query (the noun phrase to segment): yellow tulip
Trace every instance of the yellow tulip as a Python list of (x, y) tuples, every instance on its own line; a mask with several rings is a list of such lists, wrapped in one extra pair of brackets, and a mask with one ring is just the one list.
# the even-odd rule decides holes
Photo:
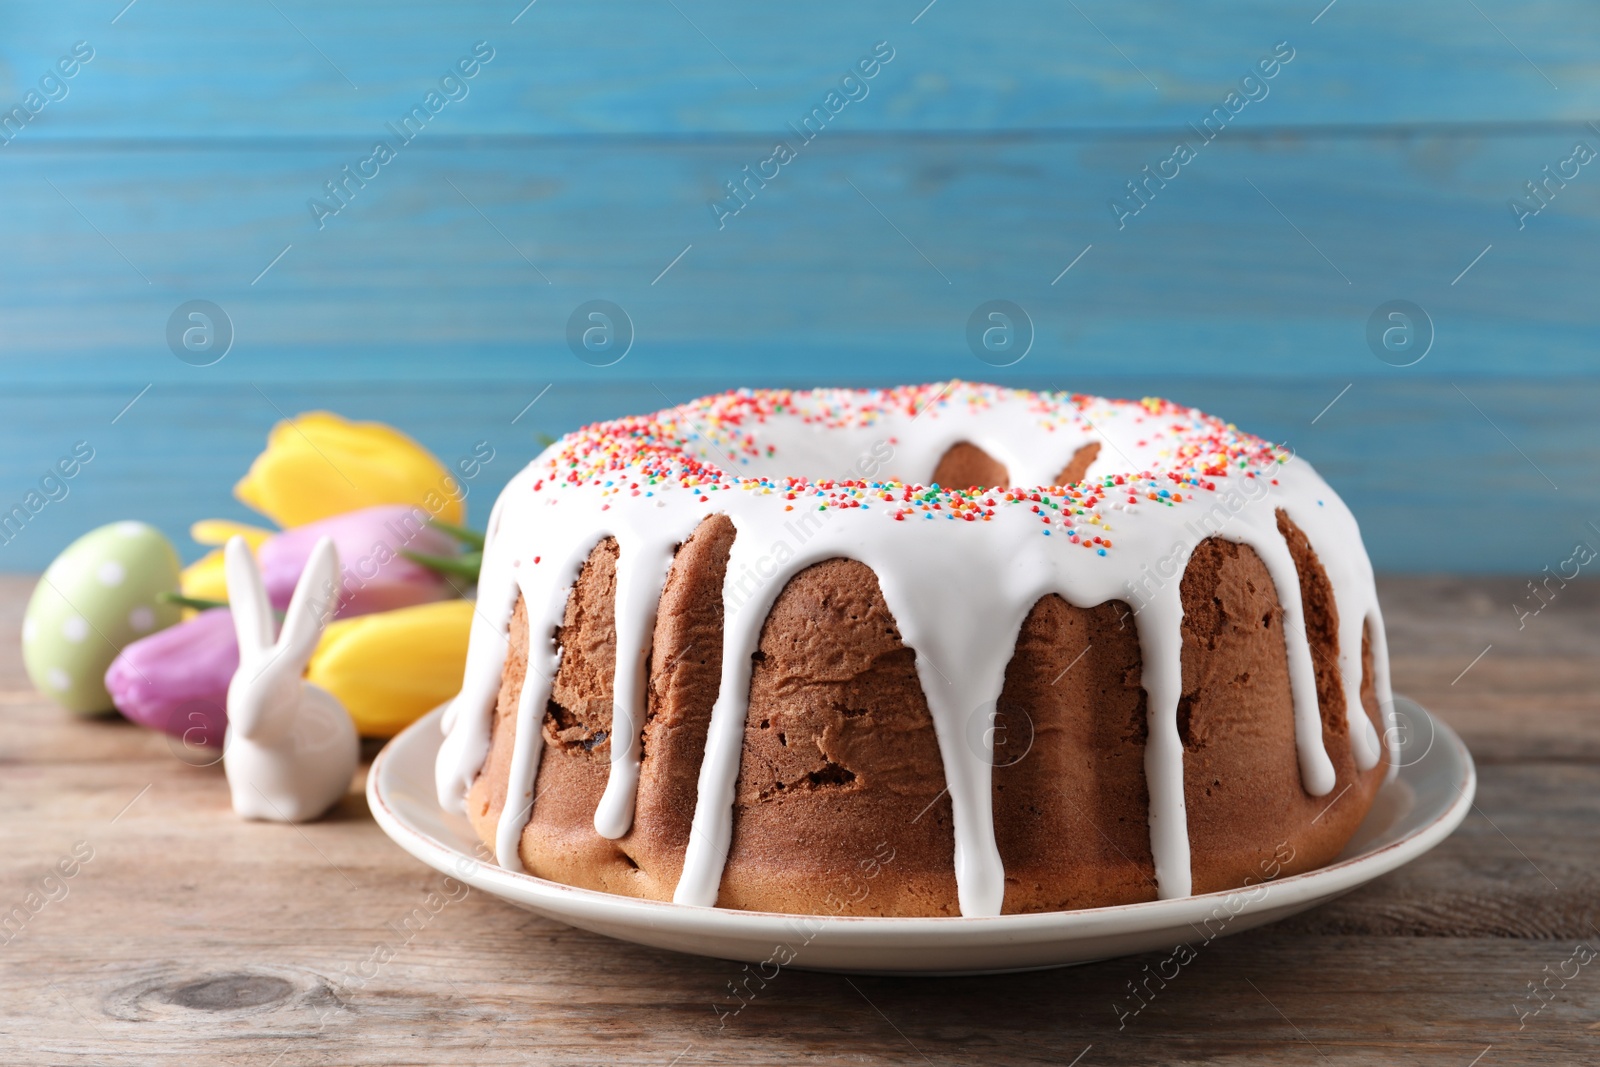
[(223, 551), (215, 549), (181, 571), (180, 590), (183, 596), (197, 599), (227, 601), (227, 593), (223, 562)]
[(190, 536), (196, 543), (211, 546), (224, 546), (234, 535), (243, 536), (252, 552), (259, 549), (261, 544), (276, 532), (262, 527), (229, 520), (207, 519), (194, 522), (190, 528)]
[(461, 688), (474, 603), (455, 599), (338, 620), (329, 624), (309, 665), (306, 678), (340, 698), (362, 736), (389, 738), (435, 707), (450, 699)]
[[(182, 571), (180, 589), (183, 596), (199, 599), (224, 601), (228, 599), (223, 566), (223, 552), (219, 549), (207, 554)], [(270, 530), (233, 521), (212, 519), (195, 522), (190, 529), (191, 537), (199, 544), (221, 546), (234, 534), (243, 535), (252, 551), (258, 550), (261, 544), (274, 533)]]
[(429, 515), (459, 526), (465, 518), (459, 483), (436, 457), (407, 435), (379, 422), (351, 422), (337, 415), (321, 411), (305, 413), (279, 423), (271, 430), (266, 450), (257, 457), (246, 476), (235, 487), (235, 497), (287, 528), (379, 504), (404, 504), (422, 507)]

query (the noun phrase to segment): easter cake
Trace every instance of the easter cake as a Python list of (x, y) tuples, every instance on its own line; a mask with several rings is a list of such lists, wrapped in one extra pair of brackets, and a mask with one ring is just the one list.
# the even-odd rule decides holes
[(441, 805), (464, 814), (501, 865), (573, 886), (690, 905), (811, 914), (974, 916), (1106, 906), (1234, 888), (1328, 864), (1359, 825), (1394, 758), (1380, 739), (1380, 710), (1391, 705), (1385, 637), (1370, 565), (1352, 514), (1304, 459), (1199, 411), (1163, 400), (1126, 401), (953, 382), (883, 390), (735, 391), (569, 433), (511, 480), (492, 512), (463, 687), (446, 712), (436, 778)]

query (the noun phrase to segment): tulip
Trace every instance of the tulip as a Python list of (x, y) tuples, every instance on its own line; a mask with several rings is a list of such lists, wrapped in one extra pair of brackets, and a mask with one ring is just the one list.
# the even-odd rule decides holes
[(468, 638), (475, 606), (472, 602), (456, 599), (335, 621), (328, 626), (308, 667), (307, 678), (340, 699), (364, 737), (390, 737), (459, 691), (466, 661)]
[(465, 514), (460, 484), (434, 456), (408, 436), (382, 423), (354, 423), (328, 412), (309, 412), (277, 424), (269, 435), (267, 448), (253, 463), (247, 475), (235, 487), (236, 497), (288, 529), (347, 512), (381, 504), (400, 504), (417, 507), (449, 523), (459, 523)]
[(338, 617), (347, 617), (429, 603), (455, 596), (456, 590), (445, 576), (401, 553), (414, 551), (429, 559), (455, 557), (455, 538), (427, 522), (427, 516), (418, 509), (407, 505), (379, 505), (299, 526), (264, 540), (256, 554), (270, 602), (280, 610), (286, 608), (313, 546), (325, 535), (334, 541), (342, 569)]
[(252, 550), (256, 550), (269, 537), (273, 535), (273, 531), (261, 527), (229, 520), (215, 519), (205, 519), (193, 523), (190, 528), (190, 537), (198, 543), (209, 546), (224, 546), (235, 536), (242, 536)]
[[(206, 600), (226, 601), (226, 582), (223, 570), (223, 553), (219, 547), (183, 570), (181, 577), (181, 592), (185, 597)], [(263, 542), (272, 535), (272, 531), (255, 526), (223, 520), (198, 521), (191, 526), (190, 535), (199, 545), (222, 546), (235, 534), (245, 537), (252, 551), (258, 550)]]
[[(485, 535), (476, 531), (452, 525), (435, 518), (428, 525), (459, 542), (460, 548), (451, 554), (432, 554), (408, 548), (399, 549), (400, 555), (446, 577), (454, 576), (468, 585), (476, 585), (479, 579), (486, 545)], [(451, 583), (458, 587), (462, 583)]]
[(105, 673), (105, 684), (117, 709), (133, 722), (183, 738), (191, 744), (221, 745), (225, 734), (227, 690), (240, 661), (230, 611), (224, 608), (204, 611), (190, 619), (126, 646)]

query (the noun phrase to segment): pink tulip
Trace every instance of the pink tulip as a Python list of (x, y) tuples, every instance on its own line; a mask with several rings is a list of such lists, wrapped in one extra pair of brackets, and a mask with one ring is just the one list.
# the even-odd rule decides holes
[[(406, 505), (381, 505), (328, 518), (272, 536), (256, 552), (269, 599), (278, 610), (286, 608), (313, 546), (323, 536), (333, 537), (343, 569), (338, 616), (348, 617), (438, 601), (457, 595), (455, 587), (436, 572), (398, 554), (403, 549), (435, 557), (458, 557), (457, 539), (425, 523), (423, 511)], [(132, 721), (183, 739), (187, 744), (221, 746), (225, 735), (227, 690), (240, 661), (230, 610), (217, 607), (128, 645), (108, 668), (104, 681), (116, 707)]]
[(184, 739), (188, 744), (221, 746), (225, 735), (227, 689), (239, 662), (235, 633), (229, 609), (212, 609), (126, 646), (107, 669), (104, 681), (116, 707), (131, 721)]
[(320, 520), (276, 534), (264, 542), (256, 553), (270, 602), (279, 610), (285, 609), (313, 546), (323, 535), (333, 538), (341, 564), (342, 584), (338, 616), (346, 617), (439, 601), (458, 594), (443, 576), (399, 554), (402, 549), (430, 556), (455, 556), (458, 550), (455, 538), (427, 524), (424, 510), (407, 505), (378, 505)]

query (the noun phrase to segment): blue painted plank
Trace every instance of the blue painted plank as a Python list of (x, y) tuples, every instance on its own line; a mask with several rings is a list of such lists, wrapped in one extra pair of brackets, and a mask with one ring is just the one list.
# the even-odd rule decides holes
[[(1168, 139), (1005, 137), (819, 138), (719, 230), (708, 205), (722, 177), (761, 157), (762, 143), (458, 146), (449, 151), (419, 148), (396, 159), (319, 231), (305, 203), (345, 156), (335, 152), (180, 148), (137, 151), (33, 147), (9, 157), (0, 182), (10, 209), (0, 217), (0, 369), (11, 383), (107, 382), (130, 395), (148, 383), (436, 380), (642, 381), (742, 375), (755, 381), (802, 365), (821, 380), (971, 376), (986, 369), (966, 347), (965, 319), (981, 301), (1005, 297), (1030, 310), (1038, 335), (1024, 369), (1043, 377), (1094, 374), (1376, 378), (1594, 376), (1600, 369), (1593, 247), (1600, 234), (1600, 163), (1584, 169), (1520, 230), (1506, 201), (1544, 166), (1565, 158), (1577, 133), (1509, 135), (1218, 138), (1121, 228), (1108, 204), (1142, 168), (1172, 152)], [(1402, 370), (1378, 361), (1364, 340), (1369, 315), (1389, 299), (1413, 300), (1430, 312), (1438, 340), (1426, 360)], [(565, 325), (578, 304), (601, 297), (625, 307), (638, 337), (625, 361), (600, 371), (569, 351)], [(169, 315), (191, 298), (220, 303), (237, 329), (233, 353), (212, 368), (177, 361), (164, 338)]]
[[(1381, 568), (1530, 572), (1565, 557), (1595, 508), (1600, 312), (1594, 304), (1597, 172), (1573, 171), (1521, 229), (1506, 202), (1571, 156), (1574, 140), (1600, 146), (1600, 77), (1591, 59), (1600, 10), (1576, 3), (1371, 5), (1155, 5), (861, 6), (754, 11), (720, 3), (577, 5), (301, 5), (277, 5), (40, 5), (8, 11), (0, 46), (0, 118), (77, 39), (92, 41), (96, 56), (0, 152), (0, 503), (17, 500), (76, 439), (95, 442), (96, 463), (0, 553), (0, 569), (36, 569), (83, 528), (119, 517), (148, 517), (176, 534), (202, 514), (242, 514), (226, 493), (279, 413), (317, 406), (397, 422), (449, 458), (481, 439), (506, 442), (484, 495), (535, 449), (530, 436), (736, 384), (888, 383), (955, 376), (1181, 398), (1298, 445), (1353, 503)], [(470, 88), (319, 229), (307, 202), (481, 38), (497, 50)], [(719, 228), (710, 205), (878, 39), (897, 51), (870, 89)], [(1168, 183), (1109, 207), (1279, 39), (1293, 42), (1296, 58)], [(995, 296), (1024, 304), (1038, 332), (1026, 361), (997, 371), (965, 348), (967, 313)], [(567, 316), (592, 298), (615, 300), (630, 312), (638, 338), (623, 363), (595, 369), (568, 351)], [(238, 336), (217, 366), (189, 367), (168, 351), (167, 321), (179, 303), (203, 297), (226, 307)], [(1399, 297), (1426, 307), (1438, 337), (1422, 363), (1397, 369), (1374, 357), (1365, 335), (1374, 308)], [(557, 385), (513, 427), (509, 419), (549, 382)]]
[[(1585, 523), (1600, 516), (1600, 425), (1592, 418), (1600, 399), (1600, 383), (1464, 379), (1459, 385), (1419, 379), (1358, 381), (1345, 393), (1343, 378), (1288, 381), (1081, 374), (1073, 386), (1112, 395), (1164, 394), (1226, 416), (1245, 428), (1288, 443), (1316, 466), (1355, 510), (1374, 561), (1382, 570), (1492, 572), (1535, 576), (1545, 564), (1558, 565), (1581, 537), (1600, 547), (1600, 538)], [(193, 559), (200, 550), (185, 536), (190, 521), (209, 516), (252, 518), (229, 494), (280, 413), (327, 407), (352, 417), (386, 419), (416, 436), (447, 461), (469, 454), (478, 441), (488, 441), (496, 456), (468, 491), (469, 520), (483, 522), (494, 492), (539, 449), (538, 433), (558, 434), (596, 419), (652, 409), (757, 378), (776, 384), (810, 384), (816, 380), (797, 363), (754, 373), (732, 366), (715, 379), (664, 384), (561, 382), (524, 412), (543, 385), (530, 378), (466, 383), (340, 383), (157, 385), (113, 424), (128, 398), (103, 386), (7, 388), (0, 397), (0, 504), (8, 510), (75, 441), (89, 441), (96, 454), (60, 500), (48, 504), (10, 543), (0, 544), (0, 571), (38, 570), (76, 535), (100, 523), (134, 517), (159, 524)], [(1023, 384), (1044, 384), (1040, 379), (1012, 373), (992, 375)]]
[(877, 41), (889, 41), (897, 58), (839, 120), (856, 130), (1179, 128), (1214, 109), (1276, 42), (1288, 41), (1296, 56), (1239, 121), (1280, 126), (1585, 120), (1600, 114), (1599, 9), (1583, 0), (1376, 3), (1348, 0), (1287, 5), (1266, 0), (1203, 4), (1033, 0), (999, 5), (909, 2), (752, 5), (725, 0), (622, 0), (602, 5), (542, 2), (394, 3), (382, 0), (316, 5), (303, 0), (231, 5), (185, 0), (137, 3), (116, 18), (120, 3), (10, 4), (0, 40), (0, 101), (18, 101), (75, 41), (88, 40), (96, 57), (25, 133), (27, 139), (334, 136), (366, 142), (415, 104), (476, 41), (488, 41), (496, 57), (432, 123), (429, 135), (552, 135), (777, 132), (812, 108)]

